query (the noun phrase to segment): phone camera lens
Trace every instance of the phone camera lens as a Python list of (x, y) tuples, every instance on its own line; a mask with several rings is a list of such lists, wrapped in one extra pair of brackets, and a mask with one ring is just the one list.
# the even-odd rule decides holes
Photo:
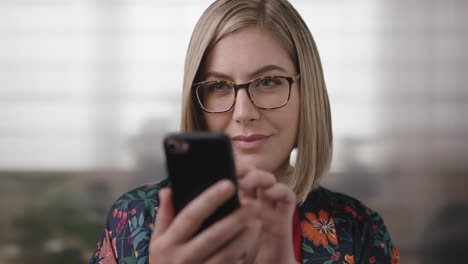
[(178, 140), (171, 140), (167, 142), (167, 148), (170, 153), (184, 153), (188, 151), (189, 146), (187, 142)]

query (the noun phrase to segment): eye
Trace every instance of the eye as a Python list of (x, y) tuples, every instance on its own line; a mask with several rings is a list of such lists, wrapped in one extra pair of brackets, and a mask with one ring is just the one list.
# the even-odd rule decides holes
[(227, 84), (220, 82), (215, 82), (217, 83), (210, 84), (208, 88), (208, 91), (211, 92), (225, 92), (230, 90), (230, 88)]
[(273, 87), (281, 84), (281, 81), (277, 79), (273, 78), (267, 78), (260, 80), (256, 86), (259, 88), (264, 88)]

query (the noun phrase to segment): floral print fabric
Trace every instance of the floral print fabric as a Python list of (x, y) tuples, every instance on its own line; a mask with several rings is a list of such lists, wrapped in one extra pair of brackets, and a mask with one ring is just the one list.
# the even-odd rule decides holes
[(374, 211), (366, 207), (359, 201), (348, 196), (330, 191), (324, 188), (320, 188), (310, 194), (305, 203), (301, 206), (302, 248), (303, 263), (312, 264), (349, 264), (360, 263), (365, 264), (372, 263), (384, 263), (399, 264), (399, 252), (393, 245), (388, 231), (381, 217)]
[[(399, 264), (399, 252), (393, 245), (389, 233), (382, 219), (378, 214), (351, 197), (330, 191), (324, 188), (320, 188), (310, 193), (307, 199), (299, 208), (299, 214), (302, 231), (302, 264), (353, 264), (358, 263), (367, 264), (379, 263)], [(143, 264), (148, 263), (148, 247), (159, 202), (158, 197), (159, 189), (169, 186), (168, 180), (164, 180), (158, 183), (144, 186), (131, 191), (120, 197), (113, 205), (107, 217), (107, 221), (103, 234), (91, 259), (89, 264)]]

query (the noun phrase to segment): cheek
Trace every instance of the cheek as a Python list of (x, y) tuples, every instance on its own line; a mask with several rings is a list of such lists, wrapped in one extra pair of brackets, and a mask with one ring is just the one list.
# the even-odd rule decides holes
[(299, 122), (300, 108), (299, 99), (296, 93), (291, 99), (285, 112), (282, 116), (281, 121), (281, 123), (277, 122), (277, 125), (281, 125), (286, 137), (289, 138), (286, 140), (290, 141), (294, 141), (294, 145), (295, 144), (298, 132), (299, 126)]
[(205, 113), (204, 116), (205, 121), (207, 126), (207, 130), (209, 131), (218, 132), (224, 132), (225, 128), (226, 128), (229, 121), (229, 117), (228, 114), (230, 113), (223, 113), (213, 114)]
[(298, 130), (298, 125), (300, 117), (300, 101), (299, 90), (296, 86), (295, 88), (297, 88), (293, 90), (293, 92), (291, 100), (291, 110), (290, 108), (291, 114), (291, 120), (293, 120), (295, 127), (293, 127), (294, 130)]

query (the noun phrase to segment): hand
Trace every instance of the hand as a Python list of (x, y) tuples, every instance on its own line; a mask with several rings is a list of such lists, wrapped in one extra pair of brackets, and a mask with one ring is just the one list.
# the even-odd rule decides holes
[(149, 245), (149, 263), (178, 263), (205, 263), (209, 264), (226, 263), (242, 263), (247, 256), (253, 254), (249, 251), (254, 250), (261, 229), (260, 222), (257, 218), (256, 211), (253, 206), (245, 205), (195, 236), (196, 231), (200, 228), (204, 220), (235, 193), (235, 188), (232, 182), (224, 180), (210, 187), (187, 205), (179, 214), (175, 216), (170, 189), (162, 189), (159, 194), (160, 202), (155, 229)]
[(242, 203), (253, 203), (253, 201), (260, 204), (260, 212), (259, 216), (262, 223), (262, 230), (260, 238), (259, 248), (253, 252), (256, 256), (248, 256), (249, 263), (263, 264), (264, 263), (278, 263), (282, 264), (297, 263), (295, 259), (292, 238), (292, 221), (293, 215), (296, 205), (296, 200), (294, 192), (286, 185), (277, 181), (274, 175), (268, 172), (252, 168), (244, 168), (238, 168), (239, 174), (239, 192)]

